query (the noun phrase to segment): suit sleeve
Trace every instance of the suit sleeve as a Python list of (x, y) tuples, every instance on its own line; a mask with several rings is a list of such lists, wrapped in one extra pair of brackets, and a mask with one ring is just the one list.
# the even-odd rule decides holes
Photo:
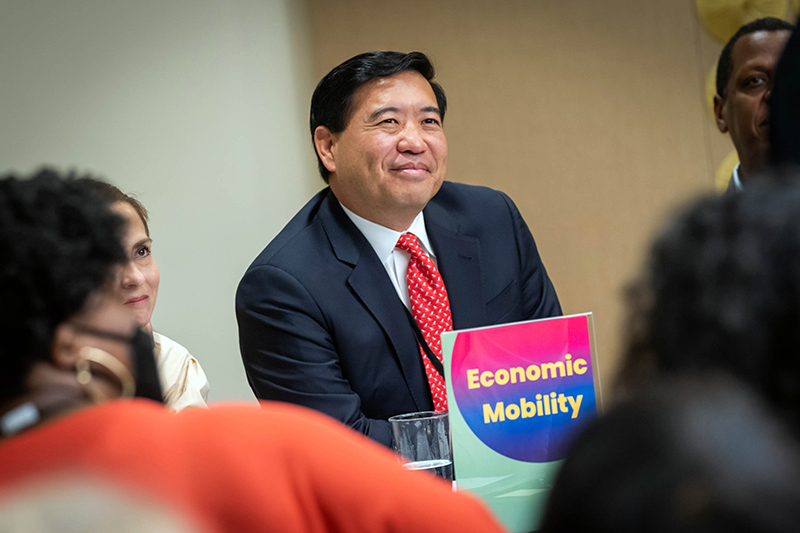
[(274, 266), (268, 265), (251, 268), (244, 276), (237, 291), (236, 306), (241, 354), (250, 386), (258, 399), (288, 402), (308, 407), (327, 414), (387, 446), (392, 445), (392, 435), (389, 423), (384, 420), (369, 419), (361, 411), (361, 400), (342, 373), (338, 354), (325, 317), (305, 287), (288, 273)]
[(521, 286), (523, 315), (525, 320), (545, 318), (563, 315), (556, 292), (538, 252), (533, 236), (515, 204), (506, 194), (501, 193), (510, 210), (516, 235), (520, 257), (520, 282)]

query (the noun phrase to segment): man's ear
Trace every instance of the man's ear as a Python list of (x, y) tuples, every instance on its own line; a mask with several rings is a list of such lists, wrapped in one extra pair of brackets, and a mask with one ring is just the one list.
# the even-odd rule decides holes
[(715, 121), (718, 128), (720, 132), (724, 133), (728, 133), (728, 127), (723, 112), (725, 104), (725, 100), (718, 95), (714, 95), (714, 109)]
[(337, 136), (324, 126), (318, 126), (314, 132), (314, 142), (317, 153), (323, 164), (328, 171), (332, 173), (336, 171), (335, 152), (334, 148)]
[(78, 360), (78, 352), (79, 354), (77, 339), (75, 331), (68, 324), (60, 324), (56, 329), (53, 336), (51, 361), (53, 365), (62, 370), (71, 370), (76, 367)]

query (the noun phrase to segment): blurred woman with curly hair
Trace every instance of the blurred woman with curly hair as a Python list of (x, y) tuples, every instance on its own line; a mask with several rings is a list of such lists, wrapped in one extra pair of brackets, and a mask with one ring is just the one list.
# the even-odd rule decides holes
[(403, 468), (393, 453), (326, 416), (301, 407), (271, 402), (186, 410), (175, 414), (156, 401), (119, 398), (136, 394), (162, 399), (149, 335), (138, 327), (136, 313), (123, 305), (114, 284), (115, 275), (128, 259), (122, 244), (126, 221), (84, 185), (46, 171), (26, 180), (0, 176), (0, 334), (4, 341), (0, 346), (0, 499), (35, 481), (101, 479), (103, 483), (141, 492), (166, 506), (189, 516), (201, 531), (332, 531), (343, 532), (408, 531), (431, 533), (448, 530), (479, 533), (503, 532), (503, 528), (476, 499), (452, 491), (452, 486), (438, 478)]

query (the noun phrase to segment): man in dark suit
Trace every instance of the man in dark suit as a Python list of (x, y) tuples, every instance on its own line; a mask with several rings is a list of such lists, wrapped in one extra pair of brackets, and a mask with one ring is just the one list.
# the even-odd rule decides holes
[(504, 194), (487, 188), (444, 182), (448, 148), (442, 127), (447, 101), (428, 59), (421, 53), (376, 52), (358, 55), (333, 69), (317, 86), (311, 103), (311, 130), (322, 176), (330, 186), (313, 197), (254, 261), (239, 284), (236, 301), (241, 351), (250, 384), (258, 398), (296, 403), (325, 412), (382, 443), (391, 445), (390, 415), (447, 408), (441, 372), (440, 332), (559, 315), (561, 308), (531, 234), (513, 202)]
[(721, 133), (729, 133), (741, 162), (735, 167), (726, 193), (740, 191), (751, 178), (764, 170), (769, 150), (769, 105), (776, 66), (794, 25), (780, 19), (768, 17), (756, 20), (743, 26), (733, 35), (720, 54), (717, 69), (714, 105), (716, 123)]

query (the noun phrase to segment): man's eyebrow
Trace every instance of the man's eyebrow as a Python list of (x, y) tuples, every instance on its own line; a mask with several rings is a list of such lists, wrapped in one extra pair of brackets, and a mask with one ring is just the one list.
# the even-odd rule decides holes
[(393, 113), (399, 112), (399, 109), (395, 107), (385, 107), (379, 109), (375, 111), (370, 115), (368, 120), (371, 121), (375, 120), (381, 116), (385, 114), (395, 112)]
[[(388, 106), (390, 107), (381, 108), (375, 111), (369, 116), (368, 121), (371, 122), (378, 119), (381, 116), (388, 113), (398, 113), (400, 110), (396, 107)], [(441, 117), (440, 109), (436, 106), (427, 106), (420, 109), (421, 113), (427, 113), (432, 112), (437, 114)]]
[(423, 108), (420, 110), (424, 113), (431, 112), (437, 113), (441, 118), (441, 113), (440, 109), (436, 106), (428, 106)]

